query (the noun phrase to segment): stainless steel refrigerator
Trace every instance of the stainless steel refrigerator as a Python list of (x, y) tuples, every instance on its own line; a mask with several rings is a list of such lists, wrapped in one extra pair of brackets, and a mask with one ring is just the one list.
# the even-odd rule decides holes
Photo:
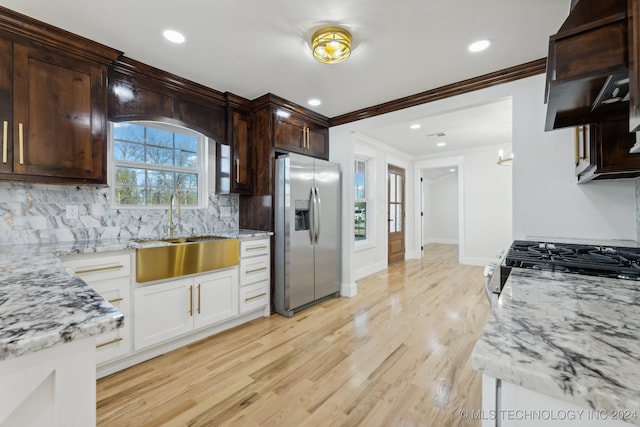
[(275, 307), (278, 313), (290, 317), (293, 313), (328, 297), (339, 295), (341, 278), (341, 180), (339, 164), (296, 154), (288, 154), (276, 158), (275, 219)]

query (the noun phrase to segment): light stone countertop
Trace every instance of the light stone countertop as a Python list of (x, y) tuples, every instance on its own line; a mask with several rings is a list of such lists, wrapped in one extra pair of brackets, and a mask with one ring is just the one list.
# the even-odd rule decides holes
[[(33, 244), (0, 245), (0, 361), (80, 339), (105, 333), (123, 326), (125, 320), (122, 314), (61, 262), (57, 257), (72, 254), (94, 253), (137, 248), (141, 246), (128, 238), (92, 241)], [(215, 234), (228, 238), (251, 239), (270, 236), (271, 232), (243, 230)]]
[[(623, 410), (640, 412), (640, 281), (624, 280), (513, 268), (497, 303), (493, 306), (490, 318), (472, 353), (472, 364), (474, 369), (491, 376), (587, 408), (599, 410)], [(640, 426), (640, 418), (626, 420)]]

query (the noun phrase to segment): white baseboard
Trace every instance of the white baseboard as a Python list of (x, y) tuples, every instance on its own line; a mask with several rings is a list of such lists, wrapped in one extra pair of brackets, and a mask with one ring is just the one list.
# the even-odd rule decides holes
[(351, 284), (342, 284), (341, 286), (340, 295), (344, 297), (353, 297), (357, 295), (357, 286), (356, 282)]
[(387, 262), (383, 261), (377, 263), (366, 266), (355, 271), (355, 280), (358, 280), (362, 278), (370, 275), (385, 269), (388, 267)]
[(427, 238), (423, 243), (423, 245), (434, 243), (443, 244), (459, 244), (459, 239), (436, 238)]

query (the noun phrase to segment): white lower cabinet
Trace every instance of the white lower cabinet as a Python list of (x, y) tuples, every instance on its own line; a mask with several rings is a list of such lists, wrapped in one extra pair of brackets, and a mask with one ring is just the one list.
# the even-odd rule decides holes
[(482, 420), (482, 427), (536, 427), (540, 426), (551, 427), (627, 427), (632, 425), (620, 419), (637, 420), (639, 415), (635, 410), (607, 410), (589, 409), (510, 383), (498, 380), (487, 375), (483, 375), (482, 400), (482, 412), (464, 411), (466, 419)]
[(135, 292), (135, 338), (135, 351), (161, 343), (202, 328), (230, 319), (238, 314), (238, 268), (232, 268), (205, 274), (136, 287)]
[(61, 258), (64, 264), (71, 269), (105, 299), (124, 315), (124, 326), (96, 337), (96, 364), (100, 365), (127, 355), (131, 352), (131, 329), (132, 325), (131, 312), (131, 251), (119, 251), (109, 253), (73, 255), (66, 256)]

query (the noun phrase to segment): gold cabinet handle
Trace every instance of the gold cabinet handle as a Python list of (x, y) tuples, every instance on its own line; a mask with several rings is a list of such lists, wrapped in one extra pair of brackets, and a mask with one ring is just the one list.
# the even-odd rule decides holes
[(256, 272), (261, 271), (267, 270), (267, 267), (264, 267), (255, 269), (249, 270), (248, 270), (244, 273), (248, 274)]
[(20, 165), (24, 165), (24, 149), (23, 124), (19, 122), (19, 161)]
[(240, 183), (240, 159), (236, 159), (235, 164), (236, 162), (236, 183)]
[(580, 127), (575, 127), (574, 140), (574, 160), (576, 165), (578, 165), (580, 159), (579, 154), (579, 141)]
[(198, 295), (197, 312), (199, 315), (201, 312), (201, 284), (199, 284), (197, 285)]
[(263, 292), (263, 293), (253, 296), (254, 297), (245, 298), (245, 302), (247, 302), (256, 299), (266, 296), (266, 292)]
[(192, 290), (193, 292), (193, 287), (194, 286), (190, 285), (188, 290), (189, 294), (189, 314), (192, 318), (193, 314), (193, 295)]
[(302, 148), (305, 149), (306, 149), (306, 135), (304, 126), (301, 130), (302, 134)]
[(247, 251), (254, 250), (265, 249), (269, 247), (267, 246), (252, 246), (254, 247), (250, 247), (246, 248)]
[(120, 264), (117, 265), (104, 267), (92, 268), (93, 269), (79, 270), (75, 271), (75, 274), (79, 275), (103, 271), (116, 270), (124, 268), (124, 266)]
[(113, 344), (117, 343), (123, 340), (123, 338), (119, 337), (107, 342), (99, 344), (96, 345), (96, 349), (107, 346)]
[(2, 156), (2, 160), (4, 164), (6, 164), (8, 160), (7, 159), (8, 147), (7, 143), (8, 133), (8, 122), (4, 120), (3, 125), (3, 137)]
[(123, 301), (123, 298), (121, 297), (117, 298), (116, 298), (108, 300), (108, 302), (112, 304)]
[(306, 148), (309, 149), (310, 149), (310, 138), (309, 127), (306, 127)]

